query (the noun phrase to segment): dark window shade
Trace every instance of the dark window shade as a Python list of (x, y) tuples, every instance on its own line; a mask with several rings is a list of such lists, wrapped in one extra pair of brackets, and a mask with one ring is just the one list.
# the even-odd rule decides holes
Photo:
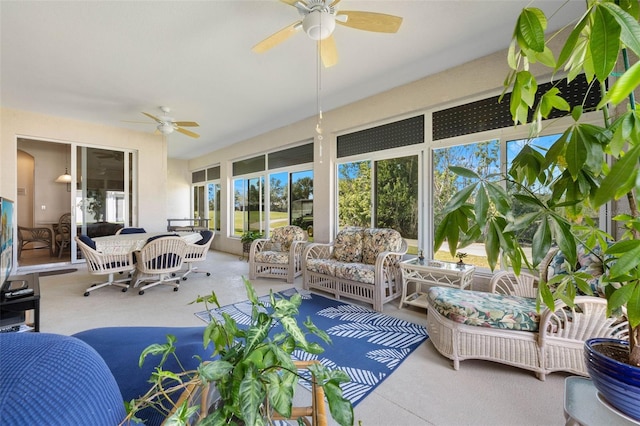
[(204, 170), (200, 170), (198, 171), (192, 172), (192, 183), (204, 182), (206, 179), (206, 171)]
[(233, 176), (236, 176), (265, 170), (265, 155), (260, 156), (256, 157), (239, 161), (233, 163)]
[(303, 145), (279, 151), (268, 154), (268, 167), (270, 170), (293, 165), (309, 163), (313, 163), (313, 143)]
[(217, 166), (207, 169), (207, 180), (215, 180), (220, 178), (220, 166)]
[(360, 131), (348, 134), (342, 135), (337, 138), (337, 158), (377, 151), (424, 143), (424, 115), (418, 116)]
[[(437, 140), (513, 126), (510, 110), (510, 92), (503, 97), (502, 102), (498, 102), (499, 96), (489, 98), (439, 111), (433, 113), (433, 140)], [(601, 100), (601, 93), (599, 85), (589, 86), (583, 73), (568, 84), (566, 79), (553, 83), (547, 83), (539, 85), (534, 106), (537, 105), (542, 95), (555, 85), (572, 108), (576, 106), (584, 104), (585, 111), (593, 110)], [(568, 115), (568, 112), (553, 109), (549, 118), (556, 118)], [(533, 115), (529, 114), (529, 122)]]

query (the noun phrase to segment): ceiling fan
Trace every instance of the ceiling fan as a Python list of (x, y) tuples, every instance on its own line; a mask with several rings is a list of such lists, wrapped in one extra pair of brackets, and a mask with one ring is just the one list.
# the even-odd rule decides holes
[(174, 119), (168, 115), (171, 111), (169, 107), (161, 106), (160, 109), (162, 113), (159, 117), (153, 115), (145, 112), (141, 113), (153, 120), (157, 123), (156, 132), (166, 135), (173, 133), (175, 131), (179, 132), (193, 138), (200, 138), (199, 134), (183, 128), (184, 127), (199, 127), (198, 123), (191, 121), (174, 121)]
[(335, 41), (332, 34), (335, 28), (336, 23), (345, 26), (361, 30), (386, 33), (397, 33), (402, 22), (402, 17), (379, 13), (360, 11), (338, 11), (336, 6), (341, 0), (279, 0), (296, 8), (303, 19), (293, 23), (273, 34), (254, 46), (252, 50), (258, 54), (268, 50), (287, 39), (302, 28), (311, 39), (320, 41), (320, 53), (324, 67), (330, 67), (336, 64), (338, 59)]

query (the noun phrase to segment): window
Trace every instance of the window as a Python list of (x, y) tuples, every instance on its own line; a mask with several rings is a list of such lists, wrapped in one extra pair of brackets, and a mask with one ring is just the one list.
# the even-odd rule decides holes
[(233, 183), (234, 187), (234, 214), (233, 235), (239, 237), (244, 231), (252, 231), (265, 232), (265, 227), (264, 218), (265, 214), (264, 203), (264, 177), (259, 177), (244, 179), (235, 179)]
[(398, 231), (409, 242), (411, 253), (417, 253), (419, 216), (418, 211), (419, 177), (419, 155), (385, 159), (374, 161), (357, 161), (338, 164), (338, 227), (352, 226), (392, 228)]
[[(432, 162), (433, 184), (432, 189), (433, 211), (433, 221), (431, 225), (434, 232), (442, 218), (444, 208), (449, 199), (458, 191), (469, 185), (470, 180), (455, 174), (449, 170), (450, 166), (464, 167), (472, 170), (482, 176), (487, 176), (500, 172), (500, 145), (497, 139), (477, 142), (467, 144), (435, 149), (432, 150)], [(484, 246), (481, 240), (468, 246), (464, 251), (468, 256), (468, 263), (488, 267)], [(445, 242), (438, 252), (433, 254), (435, 259), (450, 261), (454, 261)], [(426, 249), (427, 254), (431, 251)]]
[[(257, 231), (266, 235), (272, 229), (290, 224), (307, 224), (304, 228), (312, 234), (313, 216), (308, 214), (301, 220), (298, 206), (300, 200), (312, 201), (313, 193), (313, 172), (307, 164), (313, 163), (313, 143), (308, 143), (233, 163), (233, 184), (234, 198), (233, 215), (234, 219), (233, 236), (239, 237), (246, 231)], [(268, 169), (268, 174), (264, 173)]]

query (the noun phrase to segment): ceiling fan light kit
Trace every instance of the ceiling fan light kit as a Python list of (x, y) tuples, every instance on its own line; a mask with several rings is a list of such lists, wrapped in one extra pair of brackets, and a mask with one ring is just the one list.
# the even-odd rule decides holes
[(306, 34), (313, 40), (322, 40), (330, 36), (334, 31), (336, 23), (334, 16), (324, 11), (317, 10), (306, 15), (303, 19), (302, 26)]
[(172, 125), (169, 123), (162, 123), (157, 126), (158, 131), (164, 135), (167, 135), (173, 133), (174, 129), (173, 125)]

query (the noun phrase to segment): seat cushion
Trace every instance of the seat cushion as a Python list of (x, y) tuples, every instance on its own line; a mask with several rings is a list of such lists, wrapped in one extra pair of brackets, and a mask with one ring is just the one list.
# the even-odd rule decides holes
[(348, 262), (342, 262), (335, 259), (307, 259), (305, 264), (307, 270), (317, 273), (338, 278), (365, 283), (373, 284), (375, 281), (374, 265), (367, 265), (362, 263)]
[(431, 287), (428, 292), (428, 304), (441, 315), (455, 322), (463, 324), (484, 327), (528, 331), (538, 331), (539, 317), (536, 308), (536, 300), (532, 298), (475, 291), (446, 287)]
[(289, 264), (289, 251), (263, 251), (261, 252), (256, 252), (254, 257), (254, 261), (259, 263), (282, 264)]

